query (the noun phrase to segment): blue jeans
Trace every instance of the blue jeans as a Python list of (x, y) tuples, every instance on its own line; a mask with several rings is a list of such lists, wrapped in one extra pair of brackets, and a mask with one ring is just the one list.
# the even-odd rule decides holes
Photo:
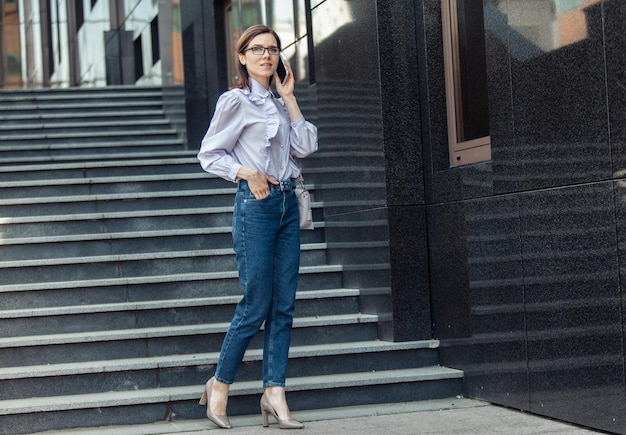
[(264, 322), (263, 386), (285, 386), (286, 373), (300, 260), (300, 234), (298, 205), (294, 190), (295, 184), (289, 179), (276, 186), (270, 184), (269, 197), (258, 200), (254, 197), (245, 181), (241, 181), (236, 195), (232, 228), (233, 241), (238, 265), (239, 279), (243, 294), (223, 342), (215, 376), (218, 381), (229, 384), (233, 382), (250, 340), (259, 330)]

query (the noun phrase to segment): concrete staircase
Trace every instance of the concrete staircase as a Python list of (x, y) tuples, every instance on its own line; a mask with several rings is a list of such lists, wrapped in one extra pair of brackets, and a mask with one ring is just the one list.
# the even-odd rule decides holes
[[(231, 248), (230, 225), (234, 185), (202, 172), (195, 157), (196, 150), (185, 151), (184, 136), (164, 114), (161, 88), (110, 88), (83, 90), (20, 91), (0, 94), (0, 434), (19, 434), (78, 427), (141, 424), (178, 419), (204, 419), (204, 410), (198, 403), (204, 383), (213, 373), (221, 342), (239, 295), (235, 259)], [(314, 202), (317, 230), (303, 232), (301, 277), (287, 377), (291, 410), (452, 397), (461, 393), (462, 372), (438, 366), (438, 341), (394, 343), (378, 341), (379, 317), (360, 312), (361, 289), (345, 287), (343, 264), (329, 264), (322, 209), (323, 201)], [(236, 415), (259, 413), (262, 334), (254, 338), (232, 390), (228, 413)]]

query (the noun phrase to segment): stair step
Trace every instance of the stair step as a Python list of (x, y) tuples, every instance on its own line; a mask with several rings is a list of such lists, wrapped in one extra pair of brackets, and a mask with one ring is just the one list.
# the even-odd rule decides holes
[[(237, 295), (241, 292), (238, 280), (238, 273), (234, 270), (220, 272), (210, 272), (131, 277), (127, 278), (74, 280), (54, 282), (41, 282), (0, 285), (0, 307), (4, 310), (82, 304), (92, 304), (134, 301), (204, 297), (209, 289), (212, 296)], [(338, 265), (300, 267), (299, 291), (342, 288), (342, 266)]]
[(131, 152), (138, 148), (137, 143), (146, 148), (151, 141), (170, 139), (171, 146), (183, 144), (178, 138), (176, 130), (169, 128), (167, 129), (155, 129), (124, 131), (125, 132), (113, 131), (59, 132), (53, 133), (41, 132), (21, 135), (17, 137), (4, 134), (0, 136), (0, 152), (7, 155), (9, 151), (21, 151), (24, 155), (28, 152), (40, 151), (55, 151), (89, 149), (97, 148), (100, 153), (116, 149), (115, 145), (117, 144), (117, 152), (127, 150)]
[[(180, 252), (180, 246), (160, 246), (171, 237), (176, 237), (193, 236), (195, 232), (188, 230), (173, 230), (169, 232), (158, 232), (103, 234), (99, 241), (96, 235), (92, 240), (104, 242), (101, 249), (108, 252), (101, 254), (87, 255), (88, 247), (79, 246), (74, 249), (79, 252), (82, 248), (85, 252), (75, 254), (71, 257), (72, 252), (68, 251), (54, 252), (54, 245), (51, 253), (42, 248), (40, 254), (21, 259), (0, 261), (0, 269), (3, 273), (0, 277), (0, 285), (15, 284), (23, 273), (30, 274), (33, 279), (37, 273), (43, 281), (55, 281), (53, 275), (57, 269), (66, 273), (71, 272), (71, 267), (90, 268), (101, 268), (112, 267), (121, 269), (112, 275), (105, 272), (92, 275), (92, 278), (119, 278), (125, 275), (131, 276), (137, 268), (132, 265), (141, 263), (145, 270), (162, 267), (169, 262), (179, 262), (185, 259), (191, 260), (196, 259), (200, 262), (202, 267), (216, 267), (208, 270), (219, 271), (221, 262), (226, 261), (236, 269), (235, 259), (231, 241), (224, 242), (224, 247), (218, 247), (214, 244), (207, 250), (205, 245), (195, 249), (190, 245), (185, 246), (186, 250)], [(325, 262), (326, 258), (323, 254), (327, 247), (326, 243), (314, 243), (301, 246), (300, 263), (302, 267), (322, 265), (321, 260)], [(126, 239), (142, 238), (148, 243), (152, 238), (153, 244), (145, 246), (141, 249), (131, 249), (123, 253)], [(225, 235), (225, 239), (229, 239), (229, 228), (196, 229), (198, 237), (206, 231), (206, 235)], [(122, 246), (114, 246), (112, 236), (116, 236), (122, 241)], [(126, 271), (120, 268), (120, 264), (127, 261), (130, 265)], [(58, 243), (52, 238), (48, 238), (44, 245)], [(184, 267), (194, 268), (193, 264), (181, 264), (181, 272)], [(89, 241), (89, 237), (78, 237), (78, 241)], [(1, 253), (11, 253), (9, 249), (0, 249)], [(109, 252), (119, 248), (121, 252)], [(68, 239), (64, 236), (60, 239)]]
[(131, 193), (53, 197), (29, 198), (0, 200), (0, 210), (4, 217), (12, 217), (77, 213), (81, 214), (92, 213), (102, 213), (124, 211), (152, 210), (156, 208), (168, 209), (185, 208), (196, 208), (200, 205), (221, 207), (233, 205), (234, 188), (224, 189), (194, 190), (159, 192)]
[(233, 251), (229, 248), (222, 249), (209, 249), (189, 251), (151, 252), (139, 254), (103, 255), (99, 256), (7, 261), (0, 262), (0, 284), (4, 286), (31, 282), (35, 283), (54, 282), (64, 279), (76, 280), (130, 278), (135, 276), (158, 275), (172, 271), (180, 273), (192, 273), (207, 270), (224, 271), (237, 269)]
[[(94, 161), (24, 165), (0, 166), (0, 181), (7, 182), (84, 178), (132, 176), (197, 172), (199, 164), (194, 152), (179, 152), (176, 157), (168, 158), (152, 158), (145, 160), (124, 160)], [(207, 178), (216, 177), (205, 172)], [(222, 180), (226, 185), (226, 180)]]
[(57, 258), (88, 257), (98, 257), (108, 255), (118, 255), (173, 251), (179, 250), (182, 245), (188, 250), (200, 250), (210, 246), (213, 249), (226, 249), (232, 246), (231, 226), (217, 227), (157, 230), (147, 231), (128, 231), (119, 233), (107, 232), (92, 234), (83, 234), (5, 239), (0, 239), (0, 259), (0, 269), (3, 268), (4, 261), (13, 261), (36, 260)]
[[(0, 92), (0, 105), (3, 109), (26, 106), (33, 108), (39, 108), (51, 106), (69, 107), (76, 110), (75, 105), (81, 105), (77, 108), (83, 108), (96, 109), (104, 105), (114, 103), (118, 105), (122, 104), (128, 107), (130, 102), (134, 106), (143, 101), (155, 101), (162, 105), (163, 101), (163, 89), (146, 87), (141, 89), (122, 88), (118, 89), (108, 88), (93, 88), (89, 89), (81, 88), (52, 89), (38, 90), (16, 90)], [(95, 99), (99, 104), (93, 104)]]
[[(202, 306), (232, 305), (237, 303), (242, 296), (235, 296), (207, 297), (203, 298), (183, 299), (155, 300), (117, 303), (48, 307), (7, 310), (0, 310), (0, 319), (13, 319), (31, 317), (39, 317), (73, 315), (89, 313), (101, 313), (127, 311), (133, 311), (171, 309)], [(313, 300), (325, 298), (354, 297), (359, 295), (359, 289), (328, 289), (327, 290), (299, 291), (296, 296), (296, 300)]]
[[(72, 121), (77, 122), (91, 122), (95, 119), (99, 120), (112, 118), (128, 120), (140, 120), (163, 119), (164, 114), (162, 109), (150, 109), (152, 108), (126, 110), (126, 107), (120, 109), (116, 106), (114, 110), (96, 112), (88, 111), (76, 112), (72, 113)], [(36, 122), (48, 121), (51, 122), (67, 122), (67, 114), (55, 112), (51, 113), (45, 112), (33, 112), (32, 108), (23, 107), (22, 110), (27, 111), (24, 113), (20, 113), (13, 110), (7, 113), (0, 112), (0, 128), (5, 129), (4, 124), (23, 125), (32, 125)]]
[[(33, 379), (58, 376), (80, 375), (84, 374), (118, 372), (129, 370), (138, 370), (195, 366), (216, 365), (219, 352), (198, 354), (172, 355), (127, 359), (117, 359), (101, 361), (90, 361), (77, 363), (49, 364), (34, 366), (17, 366), (0, 368), (0, 381), (23, 379)], [(290, 359), (329, 356), (341, 354), (349, 355), (375, 353), (382, 351), (396, 351), (429, 349), (433, 350), (438, 348), (439, 344), (438, 340), (425, 340), (421, 341), (397, 342), (371, 341), (332, 343), (321, 345), (303, 345), (290, 347), (289, 355)], [(244, 361), (262, 360), (262, 349), (249, 349), (244, 356)]]
[(202, 228), (214, 229), (231, 225), (233, 205), (229, 206), (204, 208), (143, 210), (132, 212), (126, 211), (102, 213), (70, 214), (12, 217), (0, 218), (0, 235), (2, 239), (0, 243), (9, 244), (14, 242), (10, 239), (28, 238), (63, 237), (79, 237), (86, 234), (101, 235), (107, 235), (119, 233), (121, 238), (126, 232), (146, 231), (180, 230)]
[[(178, 355), (72, 363), (0, 368), (0, 400), (11, 400), (36, 396), (55, 396), (65, 394), (82, 394), (112, 391), (121, 391), (182, 385), (200, 385), (212, 375), (219, 357), (219, 352), (198, 354)], [(305, 372), (308, 376), (321, 375), (326, 372), (347, 373), (414, 368), (437, 365), (437, 341), (390, 343), (375, 341), (363, 341), (314, 345), (291, 346), (289, 356), (289, 375)], [(238, 382), (257, 379), (263, 359), (262, 349), (249, 349), (244, 356), (244, 363), (237, 377)], [(136, 382), (128, 381), (136, 378)]]
[[(165, 418), (202, 418), (206, 410), (197, 404), (202, 392), (203, 385), (162, 388), (141, 390), (0, 401), (0, 413), (3, 417), (3, 424), (12, 429), (14, 434), (83, 426), (88, 422), (93, 426), (116, 424), (137, 424), (161, 421)], [(422, 368), (317, 376), (290, 377), (287, 388), (291, 399), (292, 411), (330, 407), (452, 397), (459, 393), (462, 371), (436, 366)], [(262, 392), (261, 381), (247, 381), (234, 383), (230, 390), (229, 415), (244, 415), (258, 412), (258, 398)], [(33, 418), (33, 414), (44, 412), (47, 419)]]
[[(183, 247), (188, 251), (204, 250), (209, 247), (213, 249), (230, 249), (232, 245), (231, 225), (228, 221), (224, 226), (219, 227), (214, 225), (203, 227), (171, 228), (141, 231), (130, 228), (123, 232), (78, 233), (58, 235), (12, 238), (8, 235), (0, 240), (0, 269), (30, 267), (34, 261), (39, 260), (80, 257), (86, 259), (94, 259), (94, 263), (100, 261), (103, 256), (115, 256), (131, 254), (144, 254), (154, 252), (178, 251)], [(350, 247), (363, 250), (358, 256), (366, 255), (371, 249), (389, 246), (385, 241), (334, 245), (335, 249), (346, 249)], [(305, 252), (316, 249), (320, 246), (327, 247), (321, 241), (306, 237), (301, 241), (304, 254), (301, 265), (308, 265), (306, 257), (312, 257)], [(229, 209), (224, 220), (229, 220), (233, 210)], [(50, 266), (50, 263), (38, 263), (43, 266)], [(21, 261), (29, 261), (29, 263), (15, 263)], [(210, 221), (205, 215), (203, 221)]]
[[(197, 386), (192, 386), (161, 388), (150, 390), (105, 393), (103, 394), (38, 398), (19, 400), (2, 401), (0, 409), (0, 415), (8, 415), (26, 412), (36, 412), (56, 410), (106, 407), (132, 403), (144, 399), (161, 401), (168, 400), (197, 400), (201, 394), (203, 385)], [(459, 379), (462, 375), (462, 371), (439, 366), (422, 368), (388, 371), (332, 375), (326, 375), (322, 377), (304, 377), (290, 378), (287, 387), (288, 392), (306, 391), (316, 388), (322, 389), (337, 388), (371, 385), (378, 385), (386, 383), (401, 383), (439, 379)], [(235, 397), (248, 394), (262, 394), (262, 387), (259, 380), (233, 383), (230, 393), (231, 397)], [(115, 397), (116, 393), (124, 397)], [(82, 400), (76, 400), (79, 396)]]
[(55, 154), (24, 156), (20, 155), (12, 156), (2, 156), (0, 163), (3, 167), (15, 165), (34, 164), (48, 165), (63, 162), (77, 162), (81, 163), (86, 161), (95, 162), (103, 161), (107, 162), (112, 161), (123, 161), (142, 160), (149, 159), (176, 158), (181, 156), (181, 150), (174, 151), (170, 150), (150, 150), (142, 148), (143, 151), (134, 150), (131, 152), (95, 153), (96, 150), (90, 154), (74, 154), (70, 153), (64, 154)]
[(12, 125), (4, 125), (0, 122), (0, 138), (4, 140), (30, 138), (36, 136), (29, 132), (36, 131), (41, 135), (53, 137), (61, 133), (65, 136), (69, 137), (75, 134), (82, 133), (91, 133), (96, 129), (101, 133), (109, 132), (110, 133), (128, 132), (132, 134), (136, 130), (142, 130), (148, 128), (154, 131), (171, 131), (170, 122), (166, 119), (160, 119), (128, 120), (124, 118), (111, 120), (97, 120), (91, 119), (86, 122), (77, 121), (73, 117), (71, 121), (45, 122), (37, 121), (26, 123), (12, 123)]
[(145, 111), (156, 111), (164, 113), (163, 102), (160, 98), (148, 99), (129, 101), (98, 102), (95, 106), (92, 101), (60, 102), (24, 104), (16, 103), (12, 103), (8, 105), (0, 105), (0, 122), (11, 122), (11, 116), (18, 116), (31, 119), (36, 116), (45, 117), (66, 117), (80, 116), (87, 113), (91, 116), (97, 116), (101, 114), (105, 116), (112, 113), (127, 111), (131, 105), (134, 113)]
[[(164, 272), (173, 271), (180, 273), (192, 273), (207, 270), (218, 271), (237, 270), (234, 250), (230, 247), (207, 249), (188, 249), (180, 252), (180, 246), (171, 246), (173, 250), (156, 252), (151, 250), (147, 252), (115, 253), (103, 255), (82, 255), (74, 257), (54, 257), (9, 261), (0, 261), (0, 286), (32, 282), (53, 282), (65, 279), (82, 280), (90, 278), (109, 279), (139, 276), (160, 275)], [(303, 246), (300, 254), (302, 267), (322, 265), (326, 263), (325, 244), (313, 244)], [(100, 249), (106, 252), (111, 250), (110, 240), (104, 239)], [(223, 232), (223, 245), (228, 244), (228, 233)], [(158, 237), (155, 243), (157, 249), (164, 240)], [(77, 246), (76, 251), (83, 249), (87, 252), (88, 247)]]
[(133, 85), (108, 85), (103, 87), (90, 87), (46, 88), (12, 89), (7, 89), (0, 91), (0, 98), (11, 98), (30, 99), (43, 98), (47, 100), (57, 98), (67, 98), (67, 96), (73, 96), (91, 99), (106, 94), (116, 95), (120, 97), (124, 96), (151, 95), (156, 95), (160, 96), (167, 90), (182, 90), (182, 86), (172, 86), (168, 87), (144, 85), (139, 86)]
[[(208, 322), (229, 322), (241, 295), (230, 296), (125, 302), (71, 306), (62, 306), (5, 310), (0, 311), (0, 337), (15, 337), (24, 336), (25, 332), (30, 335), (71, 333), (80, 332), (88, 333), (92, 331), (140, 327), (144, 328), (153, 327), (202, 324)], [(340, 315), (358, 312), (358, 290), (338, 289), (301, 291), (297, 295), (298, 302), (295, 315), (301, 317), (310, 317), (322, 312), (328, 315)]]
[[(154, 192), (172, 190), (197, 190), (213, 188), (227, 188), (223, 180), (212, 177), (207, 177), (204, 172), (199, 171), (195, 173), (175, 174), (163, 174), (109, 177), (60, 179), (50, 180), (12, 181), (3, 183), (3, 188), (0, 194), (2, 199), (21, 198), (37, 198), (54, 196), (93, 195), (125, 193)], [(231, 187), (234, 197), (235, 187), (231, 182)]]
[[(199, 349), (214, 352), (219, 351), (225, 333), (229, 326), (228, 321), (219, 323), (126, 329), (32, 336), (10, 337), (0, 338), (0, 367), (12, 367), (18, 360), (23, 365), (37, 365), (75, 362), (109, 358), (113, 354), (119, 359), (194, 353)], [(335, 343), (345, 341), (369, 341), (377, 338), (378, 317), (374, 315), (358, 314), (343, 314), (294, 318), (292, 333), (292, 345)], [(249, 348), (263, 348), (263, 341), (261, 332), (251, 340)]]
[[(95, 343), (100, 342), (141, 339), (219, 333), (225, 333), (229, 325), (228, 321), (218, 323), (141, 328), (92, 331), (88, 334), (76, 333), (69, 333), (12, 337), (0, 337), (0, 348), (4, 349), (21, 348), (35, 346), (47, 346), (63, 344)], [(375, 323), (379, 318), (375, 315), (350, 313), (337, 315), (294, 318), (294, 329), (319, 326), (361, 324)]]
[[(0, 199), (0, 218), (24, 218), (30, 216), (45, 216), (66, 215), (70, 213), (83, 214), (99, 214), (114, 213), (123, 211), (132, 212), (147, 212), (151, 210), (160, 209), (166, 210), (195, 208), (199, 206), (224, 207), (233, 207), (235, 189), (231, 188), (177, 191), (159, 191), (155, 192), (84, 195), (14, 199)], [(314, 221), (318, 222), (324, 204), (313, 200), (311, 204)], [(354, 205), (357, 209), (381, 204), (381, 202), (367, 200), (353, 203), (345, 203)], [(342, 206), (344, 202), (334, 202), (333, 205)]]

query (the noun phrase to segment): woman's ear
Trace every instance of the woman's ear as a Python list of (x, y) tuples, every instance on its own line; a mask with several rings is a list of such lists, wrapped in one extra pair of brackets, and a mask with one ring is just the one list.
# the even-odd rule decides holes
[(239, 54), (239, 62), (243, 65), (245, 66), (246, 65), (245, 60), (245, 55), (243, 54)]

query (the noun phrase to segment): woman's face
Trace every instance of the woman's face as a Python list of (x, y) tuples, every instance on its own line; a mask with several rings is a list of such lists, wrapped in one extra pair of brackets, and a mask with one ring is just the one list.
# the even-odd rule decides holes
[(269, 33), (263, 33), (252, 39), (246, 48), (247, 49), (243, 54), (239, 54), (239, 59), (242, 64), (246, 66), (249, 76), (254, 79), (267, 88), (268, 88), (270, 79), (274, 74), (278, 66), (279, 54), (271, 55), (268, 50), (264, 50), (262, 55), (255, 55), (250, 49), (253, 47), (263, 47), (261, 48), (277, 47), (277, 42), (274, 36)]

